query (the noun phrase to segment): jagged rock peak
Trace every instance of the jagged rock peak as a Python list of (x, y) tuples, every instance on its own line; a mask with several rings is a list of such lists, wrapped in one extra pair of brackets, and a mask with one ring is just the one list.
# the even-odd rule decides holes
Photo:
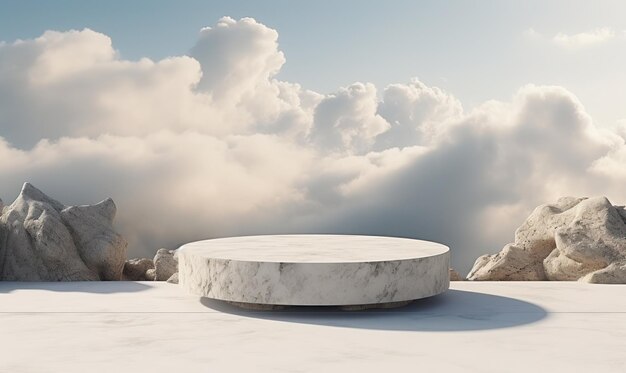
[(21, 199), (26, 201), (31, 200), (50, 204), (53, 207), (58, 211), (61, 211), (65, 206), (59, 202), (51, 198), (28, 182), (25, 182), (16, 201)]
[(4, 239), (0, 241), (0, 280), (27, 281), (116, 280), (120, 280), (126, 254), (127, 243), (113, 228), (112, 223), (116, 210), (115, 205), (110, 198), (94, 205), (76, 206), (66, 206), (50, 197), (29, 183), (25, 183), (17, 199), (10, 205), (1, 210), (0, 219), (0, 233), (3, 232)]

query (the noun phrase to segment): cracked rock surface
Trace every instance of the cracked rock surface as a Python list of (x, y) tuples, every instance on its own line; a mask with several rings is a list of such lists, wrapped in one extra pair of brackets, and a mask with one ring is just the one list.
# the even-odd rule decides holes
[(623, 206), (613, 206), (606, 197), (585, 198), (563, 197), (553, 204), (547, 204), (537, 207), (521, 226), (516, 230), (514, 243), (507, 244), (498, 254), (485, 255), (478, 258), (468, 276), (468, 280), (509, 280), (513, 281), (542, 280), (570, 281), (577, 280), (598, 283), (626, 283), (626, 211)]
[(67, 206), (49, 197), (29, 183), (25, 183), (18, 197), (11, 205), (2, 207), (0, 202), (0, 280), (15, 281), (73, 281), (96, 280), (120, 280), (126, 256), (127, 243), (119, 234), (114, 231), (112, 225), (117, 210), (113, 200), (107, 199), (95, 205), (75, 206)]

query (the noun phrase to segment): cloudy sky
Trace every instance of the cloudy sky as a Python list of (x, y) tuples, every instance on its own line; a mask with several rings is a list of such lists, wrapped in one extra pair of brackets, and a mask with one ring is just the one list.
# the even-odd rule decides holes
[(256, 2), (160, 2), (25, 1), (0, 3), (0, 197), (7, 203), (15, 197), (26, 180), (67, 204), (94, 203), (111, 195), (118, 205), (117, 227), (130, 240), (130, 256), (149, 256), (159, 247), (175, 248), (181, 243), (201, 238), (260, 233), (330, 232), (405, 236), (442, 241), (453, 248), (453, 265), (465, 273), (479, 254), (497, 251), (512, 238), (515, 229), (535, 206), (565, 195), (605, 195), (616, 204), (626, 204), (626, 16), (623, 2), (530, 1), (520, 2), (405, 2), (321, 1), (304, 4), (288, 1)]

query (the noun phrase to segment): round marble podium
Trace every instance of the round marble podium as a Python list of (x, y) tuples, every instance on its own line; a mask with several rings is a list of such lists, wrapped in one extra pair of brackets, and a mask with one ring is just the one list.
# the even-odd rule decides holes
[(271, 308), (277, 306), (345, 306), (368, 307), (401, 305), (416, 299), (432, 296), (446, 291), (449, 286), (449, 248), (443, 245), (426, 241), (389, 237), (342, 235), (268, 235), (216, 239), (194, 242), (183, 245), (178, 249), (179, 269), (179, 284), (192, 294), (230, 302), (243, 307), (257, 309)]

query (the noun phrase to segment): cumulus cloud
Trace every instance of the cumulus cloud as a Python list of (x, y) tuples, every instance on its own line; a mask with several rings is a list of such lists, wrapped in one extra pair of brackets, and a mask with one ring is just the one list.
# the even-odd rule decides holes
[[(613, 39), (617, 36), (616, 32), (607, 27), (601, 27), (589, 31), (572, 34), (568, 34), (560, 32), (548, 39), (553, 44), (566, 49), (579, 49), (595, 45), (601, 44)], [(533, 39), (547, 39), (541, 33), (531, 28), (524, 32), (524, 35)]]
[(346, 88), (342, 88), (336, 93), (324, 98), (316, 107), (314, 117), (314, 124), (310, 136), (311, 141), (322, 148), (335, 151), (346, 150), (357, 152), (364, 152), (368, 150), (376, 137), (387, 130), (389, 125), (381, 116), (376, 113), (378, 103), (376, 95), (376, 89), (373, 84), (356, 83)]
[(615, 32), (608, 28), (605, 27), (599, 28), (589, 31), (570, 35), (563, 33), (559, 33), (552, 38), (553, 42), (561, 46), (571, 48), (577, 48), (584, 47), (605, 42), (615, 37)]
[(448, 124), (459, 119), (463, 112), (462, 105), (455, 97), (436, 87), (429, 87), (415, 78), (407, 84), (393, 84), (386, 87), (382, 100), (378, 105), (378, 112), (390, 125), (389, 129), (377, 137), (375, 147), (379, 150), (398, 146), (402, 147), (429, 143), (439, 134), (444, 132)]
[(274, 30), (256, 22), (253, 18), (246, 18), (236, 21), (228, 16), (218, 20), (217, 26), (203, 28), (195, 45), (191, 48), (190, 55), (201, 63), (203, 75), (197, 86), (198, 90), (211, 92), (216, 100), (241, 100), (246, 95), (254, 95), (258, 90), (271, 85), (270, 79), (277, 73), (285, 62), (284, 54), (278, 50), (278, 33)]
[(562, 195), (605, 194), (616, 203), (625, 203), (626, 148), (621, 130), (598, 129), (577, 98), (562, 87), (525, 85), (509, 102), (488, 101), (468, 112), (452, 94), (415, 79), (379, 89), (372, 84), (360, 81), (325, 95), (310, 91), (296, 83), (275, 79), (286, 60), (278, 45), (278, 32), (249, 18), (236, 20), (226, 17), (201, 31), (195, 44), (191, 41), (189, 54), (155, 61), (145, 58), (134, 62), (122, 59), (107, 36), (91, 30), (59, 32), (50, 30), (38, 38), (0, 44), (0, 195), (7, 201), (14, 197), (26, 179), (68, 204), (90, 203), (110, 196), (119, 204), (117, 226), (130, 240), (130, 255), (150, 256), (159, 246), (173, 247), (191, 240), (230, 235), (262, 233), (328, 232), (394, 235), (439, 240), (452, 246), (454, 265), (465, 271), (477, 255), (499, 249), (534, 206)]
[[(324, 219), (328, 227), (341, 226), (348, 232), (373, 232), (379, 234), (410, 235), (446, 242), (455, 248), (455, 263), (465, 269), (480, 251), (494, 251), (494, 243), (512, 237), (514, 230), (534, 206), (564, 195), (606, 194), (618, 201), (623, 200), (626, 194), (618, 189), (625, 179), (611, 168), (624, 168), (624, 162), (610, 153), (616, 149), (624, 149), (623, 141), (613, 134), (598, 130), (575, 97), (564, 89), (557, 87), (526, 86), (519, 91), (510, 103), (491, 102), (483, 105), (450, 125), (444, 135), (422, 151), (406, 155), (400, 168), (372, 182), (361, 184), (342, 200), (343, 206)], [(606, 170), (599, 170), (596, 162), (604, 157), (611, 161)]]

